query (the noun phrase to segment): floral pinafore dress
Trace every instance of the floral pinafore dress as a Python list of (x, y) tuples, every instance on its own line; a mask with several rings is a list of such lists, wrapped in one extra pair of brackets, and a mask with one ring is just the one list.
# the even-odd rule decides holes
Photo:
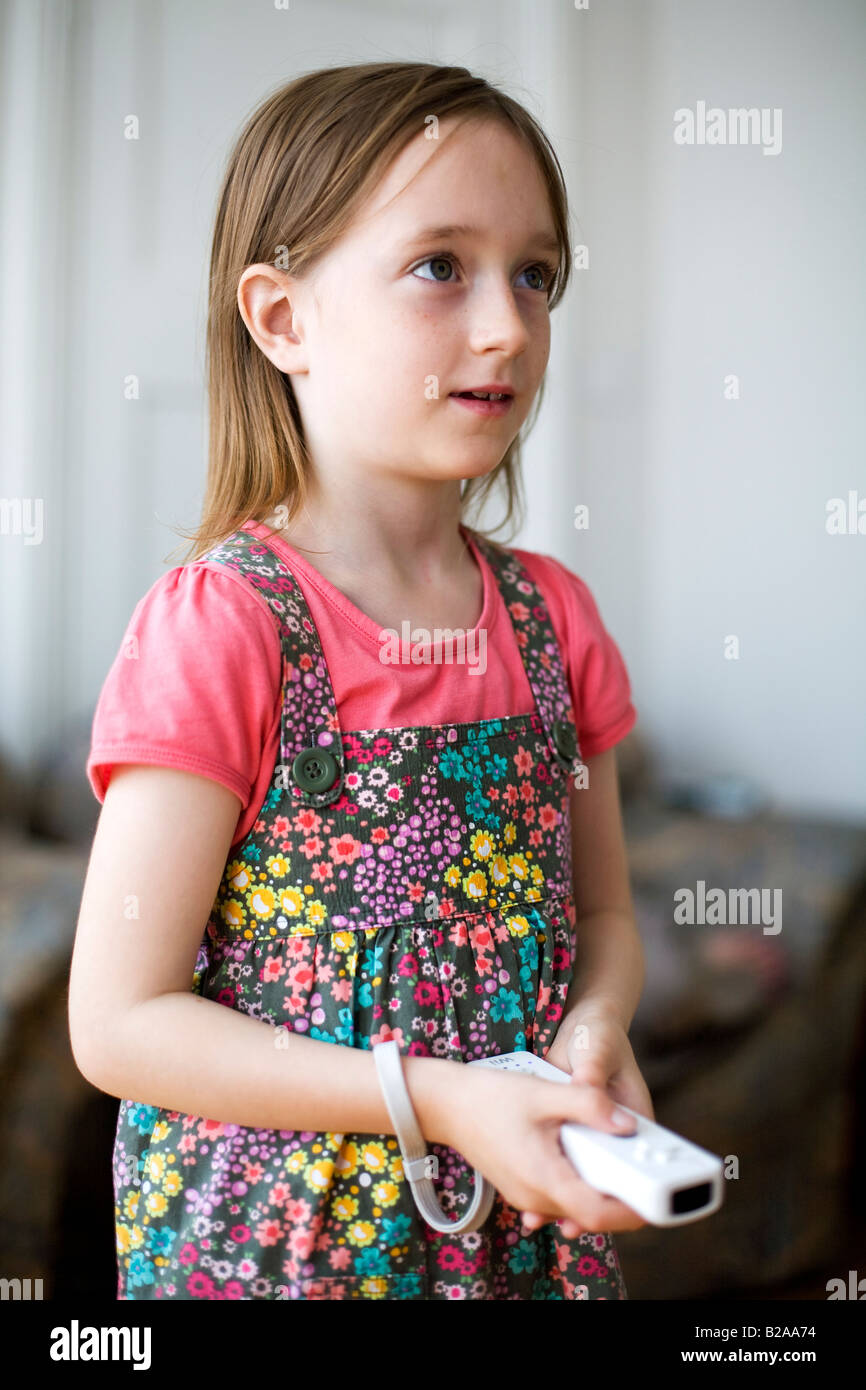
[[(343, 731), (315, 625), (297, 580), (271, 547), (242, 528), (205, 555), (246, 579), (267, 602), (280, 634), (283, 657), (281, 745), (270, 789), (248, 838), (231, 850), (196, 960), (191, 990), (279, 1028), (338, 1046), (365, 1048), (392, 1037), (404, 1054), (464, 1061), (524, 1048), (543, 1057), (554, 1038), (572, 976), (576, 941), (570, 846), (569, 779), (581, 762), (566, 676), (543, 596), (511, 550), (500, 552), (475, 535), (505, 599), (536, 706), (532, 714), (434, 726)], [(498, 1194), (482, 1228), (454, 1236), (429, 1228), (416, 1208), (394, 1135), (257, 1129), (123, 1099), (120, 1103), (113, 1158), (119, 1299), (411, 1299), (561, 1300), (627, 1298), (617, 1252), (610, 1232), (564, 1239), (556, 1222), (523, 1234), (519, 1213)], [(472, 1198), (473, 1169), (455, 1149), (430, 1143), (440, 1162), (434, 1187), (443, 1210), (456, 1219)]]

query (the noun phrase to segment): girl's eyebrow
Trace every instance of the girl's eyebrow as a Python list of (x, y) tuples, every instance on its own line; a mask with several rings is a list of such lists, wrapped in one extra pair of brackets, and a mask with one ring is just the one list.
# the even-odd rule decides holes
[[(406, 240), (406, 245), (411, 246), (419, 243), (445, 239), (455, 236), (471, 236), (479, 234), (479, 229), (463, 224), (450, 224), (425, 228), (419, 231)], [(539, 231), (527, 238), (530, 243), (543, 249), (555, 252), (561, 248), (558, 239), (545, 231)]]

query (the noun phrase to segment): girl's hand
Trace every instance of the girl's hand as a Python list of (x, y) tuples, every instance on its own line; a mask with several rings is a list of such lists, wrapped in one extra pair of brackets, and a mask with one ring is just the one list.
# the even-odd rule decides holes
[(579, 1122), (613, 1133), (627, 1133), (635, 1126), (631, 1116), (623, 1128), (611, 1122), (616, 1105), (600, 1085), (579, 1081), (566, 1085), (525, 1074), (464, 1066), (450, 1092), (445, 1142), (456, 1149), (492, 1183), (508, 1204), (527, 1214), (539, 1216), (535, 1224), (558, 1219), (577, 1230), (601, 1231), (635, 1229), (645, 1223), (642, 1217), (619, 1200), (598, 1192), (580, 1178), (559, 1143), (559, 1128), (563, 1122)]
[[(651, 1120), (655, 1117), (650, 1093), (637, 1065), (627, 1033), (618, 1017), (602, 1005), (587, 1003), (584, 1007), (570, 1012), (545, 1055), (545, 1060), (564, 1071), (571, 1072), (572, 1082), (596, 1088)], [(531, 1231), (558, 1217), (546, 1208), (522, 1211), (524, 1228)], [(561, 1222), (563, 1236), (570, 1239), (580, 1234), (582, 1229), (593, 1229), (564, 1218)]]

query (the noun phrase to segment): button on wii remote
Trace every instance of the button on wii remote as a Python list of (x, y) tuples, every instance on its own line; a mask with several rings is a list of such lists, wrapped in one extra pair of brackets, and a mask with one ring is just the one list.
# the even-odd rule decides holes
[[(632, 1134), (614, 1134), (580, 1123), (565, 1122), (560, 1129), (560, 1143), (581, 1178), (602, 1193), (613, 1196), (640, 1214), (650, 1225), (675, 1226), (698, 1220), (718, 1210), (723, 1200), (723, 1164), (721, 1158), (617, 1102), (637, 1123)], [(526, 1050), (472, 1060), (469, 1064), (530, 1074), (548, 1080), (569, 1084), (570, 1075)]]

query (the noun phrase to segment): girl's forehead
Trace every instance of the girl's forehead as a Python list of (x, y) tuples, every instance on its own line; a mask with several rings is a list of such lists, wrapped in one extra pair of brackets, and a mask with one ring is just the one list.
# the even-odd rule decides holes
[[(421, 130), (399, 151), (358, 213), (358, 222), (366, 226), (371, 236), (411, 236), (428, 227), (457, 227), (476, 222), (486, 206), (498, 223), (504, 211), (510, 224), (527, 215), (534, 227), (538, 222), (538, 208), (531, 208), (533, 182), (540, 201), (546, 205), (548, 197), (543, 175), (530, 149), (500, 121), (475, 119), (442, 121), (432, 138)], [(522, 197), (514, 199), (514, 186), (519, 183)]]

